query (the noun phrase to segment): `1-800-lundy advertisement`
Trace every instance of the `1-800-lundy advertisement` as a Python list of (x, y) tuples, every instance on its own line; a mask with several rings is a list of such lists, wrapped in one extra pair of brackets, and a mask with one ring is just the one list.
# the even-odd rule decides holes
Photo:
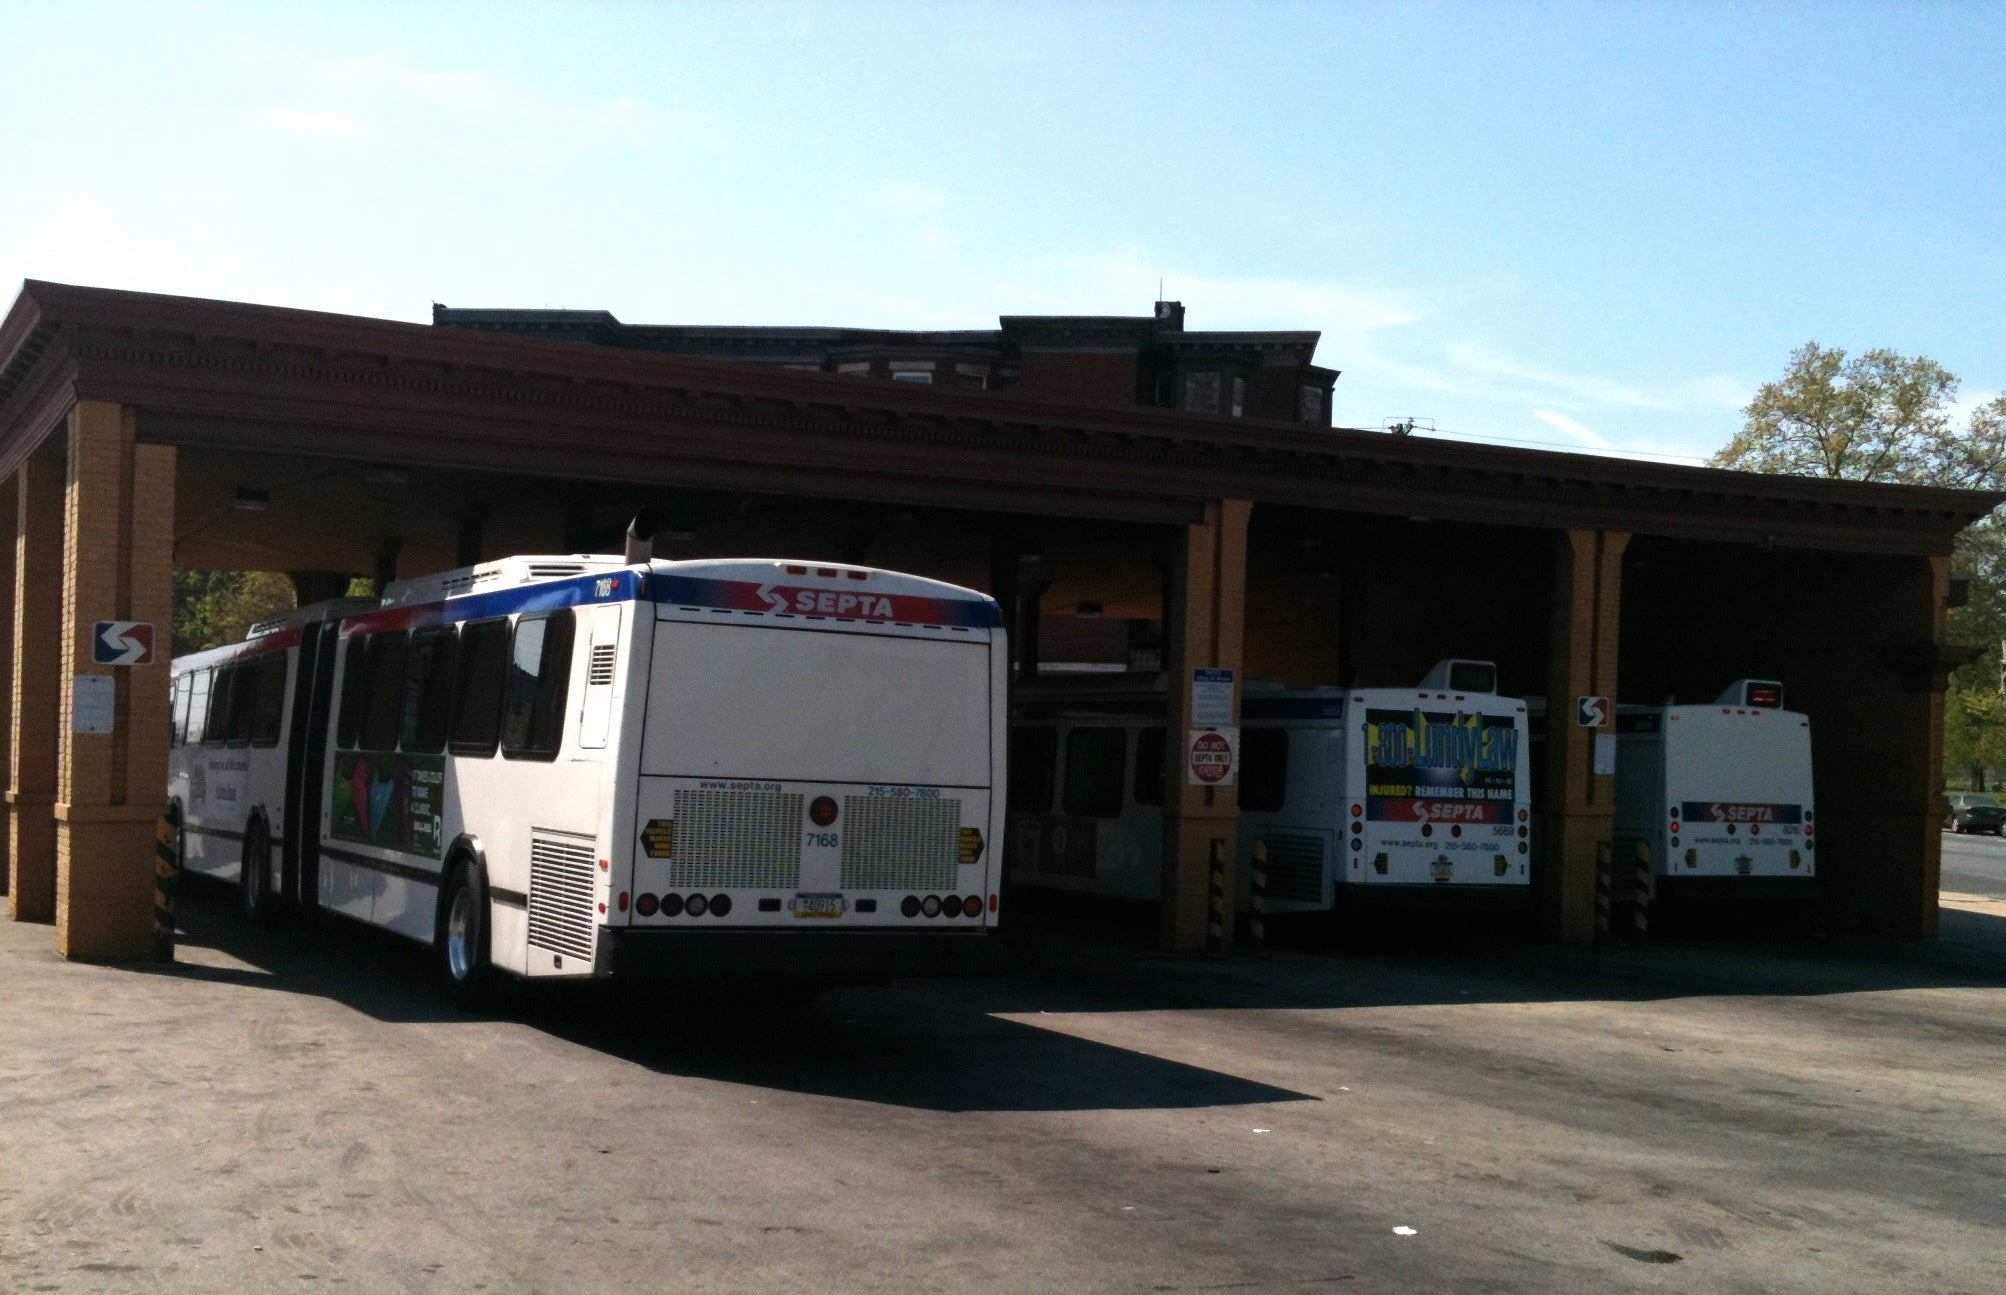
[(1510, 716), (1373, 709), (1366, 712), (1365, 752), (1369, 818), (1378, 821), (1468, 824), (1509, 823), (1513, 817), (1520, 732)]

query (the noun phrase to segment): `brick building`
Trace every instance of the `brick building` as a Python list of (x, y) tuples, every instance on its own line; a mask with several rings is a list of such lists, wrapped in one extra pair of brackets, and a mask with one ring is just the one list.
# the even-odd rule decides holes
[(1311, 363), (1321, 334), (1316, 331), (1187, 331), (1183, 303), (1159, 300), (1149, 316), (1002, 316), (995, 330), (895, 330), (831, 327), (669, 325), (627, 325), (606, 311), (453, 308), (434, 304), (432, 321), (438, 326), (474, 330), (938, 386), (1017, 391), (1055, 401), (1139, 405), (1325, 426), (1331, 425), (1331, 391), (1340, 372)]

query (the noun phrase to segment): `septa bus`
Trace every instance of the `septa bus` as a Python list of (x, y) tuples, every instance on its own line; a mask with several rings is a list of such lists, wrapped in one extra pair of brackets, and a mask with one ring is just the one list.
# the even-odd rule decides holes
[(434, 945), (449, 991), (471, 999), (495, 971), (539, 979), (662, 969), (786, 971), (859, 979), (962, 968), (998, 921), (993, 844), (1002, 832), (1007, 653), (996, 603), (974, 590), (864, 566), (748, 559), (628, 563), (614, 556), (517, 557), (388, 586), (380, 605), (305, 608), (242, 642), (174, 661), (176, 739), (170, 788), (188, 869), (236, 882), (254, 916), (281, 899), (343, 915)]
[[(1251, 682), (1243, 692), (1238, 791), (1240, 819), (1239, 899), (1249, 899), (1251, 872), (1244, 864), (1255, 840), (1266, 842), (1268, 908), (1278, 912), (1325, 910), (1365, 893), (1524, 897), (1529, 881), (1529, 791), (1524, 703), (1496, 695), (1493, 664), (1454, 658), (1437, 664), (1417, 688), (1290, 688)], [(1010, 878), (1020, 884), (1153, 901), (1161, 895), (1165, 681), (1154, 677), (1119, 688), (1106, 682), (1022, 692), (1013, 738)]]
[(1809, 717), (1784, 708), (1784, 686), (1772, 680), (1736, 680), (1711, 704), (1619, 707), (1615, 830), (1619, 838), (1649, 843), (1655, 884), (1667, 898), (1806, 894), (1815, 885), (1815, 824)]

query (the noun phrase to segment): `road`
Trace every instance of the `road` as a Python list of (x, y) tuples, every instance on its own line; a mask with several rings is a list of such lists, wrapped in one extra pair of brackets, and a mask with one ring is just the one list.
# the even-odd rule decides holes
[(2006, 839), (1994, 836), (1944, 833), (1940, 887), (1942, 892), (1985, 896), (1989, 898), (2006, 899)]
[(702, 1013), (688, 990), (529, 994), (493, 1019), (443, 1009), (415, 948), (353, 930), (255, 932), (215, 900), (184, 905), (188, 942), (175, 966), (122, 970), (60, 962), (48, 928), (0, 920), (0, 1291), (262, 1294), (277, 1290), (512, 1295), (791, 1292), (795, 1295), (1232, 1291), (1236, 1295), (1416, 1295), (1996, 1291), (2005, 1218), (2006, 917), (1951, 910), (1942, 942), (1796, 940), (1684, 942), (1579, 951), (1482, 940), (1273, 952), (1219, 960), (1164, 957), (1084, 924), (1019, 944), (1011, 973), (990, 981), (841, 991), (789, 1015), (721, 999)]

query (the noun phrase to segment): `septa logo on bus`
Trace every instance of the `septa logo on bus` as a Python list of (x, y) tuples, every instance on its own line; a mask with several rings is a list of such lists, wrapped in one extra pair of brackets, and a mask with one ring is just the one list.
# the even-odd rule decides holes
[(1371, 798), (1368, 803), (1369, 818), (1380, 821), (1456, 824), (1488, 824), (1509, 821), (1511, 802), (1474, 800), (1470, 801), (1408, 798)]

